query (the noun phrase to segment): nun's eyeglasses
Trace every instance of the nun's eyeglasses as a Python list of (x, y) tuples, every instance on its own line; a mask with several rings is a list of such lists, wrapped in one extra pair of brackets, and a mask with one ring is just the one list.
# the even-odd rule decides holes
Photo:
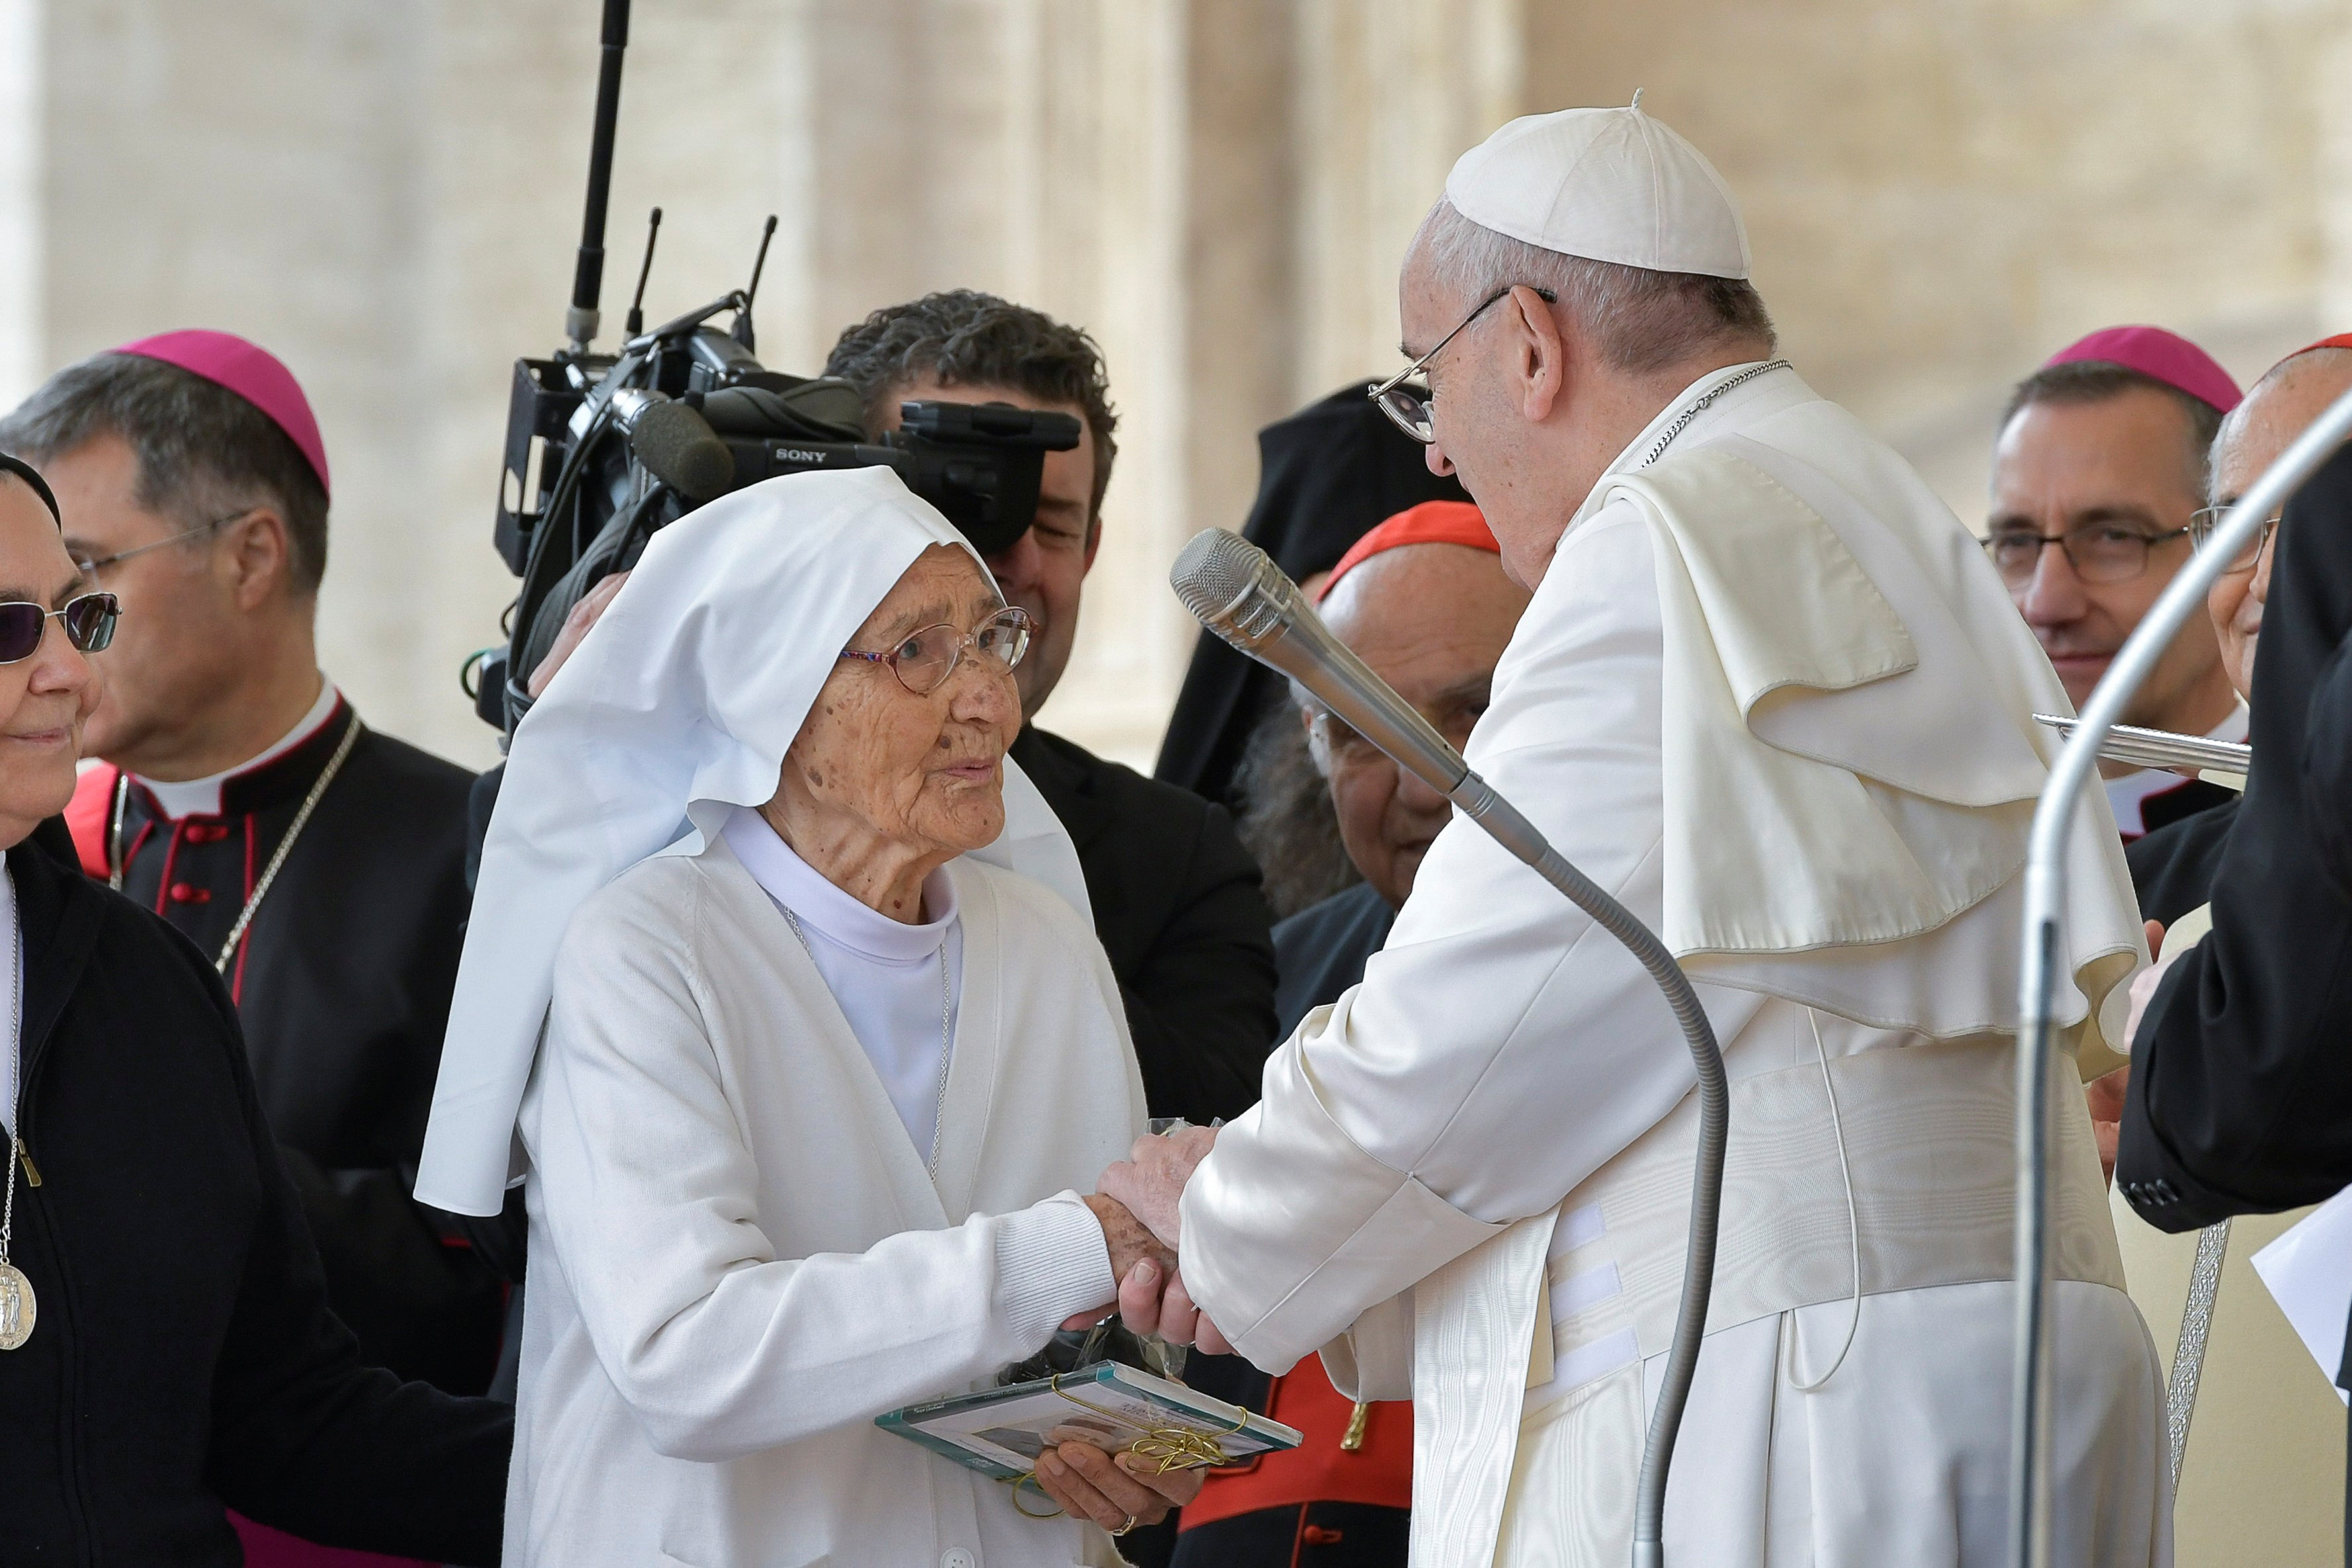
[[(1484, 300), (1431, 349), (1391, 379), (1368, 390), (1367, 394), (1396, 426), (1423, 445), (1434, 444), (1433, 403), (1435, 396), (1424, 387), (1405, 384), (1412, 378), (1423, 374), (1438, 353), (1491, 307), (1510, 294), (1516, 285), (1505, 287)], [(1556, 293), (1549, 288), (1535, 287), (1533, 291), (1548, 304), (1557, 304)]]
[(887, 652), (844, 650), (837, 657), (888, 665), (901, 685), (913, 695), (927, 695), (942, 686), (968, 653), (980, 658), (996, 673), (1009, 673), (1025, 654), (1033, 626), (1027, 612), (1014, 606), (996, 612), (969, 633), (948, 622), (930, 625), (913, 632)]
[(39, 649), (49, 619), (58, 619), (73, 648), (85, 653), (103, 652), (111, 642), (119, 617), (119, 601), (111, 592), (94, 592), (75, 597), (60, 609), (51, 611), (36, 602), (22, 601), (0, 602), (0, 664), (12, 664), (31, 657)]

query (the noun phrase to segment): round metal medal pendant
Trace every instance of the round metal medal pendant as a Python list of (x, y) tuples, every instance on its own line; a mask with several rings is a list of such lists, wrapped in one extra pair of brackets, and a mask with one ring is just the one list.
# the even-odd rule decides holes
[(37, 1318), (37, 1301), (31, 1283), (21, 1270), (8, 1263), (0, 1263), (0, 1352), (12, 1351), (26, 1343), (34, 1330)]

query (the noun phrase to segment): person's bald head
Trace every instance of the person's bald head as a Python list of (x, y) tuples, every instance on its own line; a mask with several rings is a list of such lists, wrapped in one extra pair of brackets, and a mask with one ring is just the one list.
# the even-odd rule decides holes
[[(1449, 542), (1403, 544), (1371, 556), (1348, 570), (1331, 588), (1319, 611), (1335, 634), (1459, 748), (1487, 705), (1494, 671), (1529, 596), (1506, 575), (1499, 556), (1489, 550)], [(1344, 843), (1353, 862), (1392, 908), (1405, 902), (1425, 850), (1451, 815), (1447, 799), (1410, 776), (1343, 724), (1305, 701), (1301, 711), (1319, 768), (1328, 779)]]
[[(2264, 375), (2223, 421), (2213, 447), (2209, 490), (2212, 506), (2231, 507), (2317, 417), (2352, 385), (2352, 348), (2317, 348), (2288, 358)], [(2208, 611), (2221, 645), (2222, 664), (2238, 695), (2250, 698), (2255, 651), (2275, 554), (2274, 544), (2261, 550), (2252, 568), (2224, 571), (2209, 590)]]

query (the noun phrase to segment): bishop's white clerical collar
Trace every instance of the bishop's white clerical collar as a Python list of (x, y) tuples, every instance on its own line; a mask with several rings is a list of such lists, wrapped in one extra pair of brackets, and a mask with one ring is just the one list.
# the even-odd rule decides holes
[(953, 883), (943, 868), (933, 872), (923, 885), (924, 906), (933, 918), (919, 925), (901, 923), (868, 906), (834, 884), (799, 856), (755, 808), (738, 807), (721, 831), (740, 862), (773, 900), (787, 909), (807, 928), (854, 952), (876, 960), (898, 965), (929, 961), (939, 953), (959, 915)]
[(174, 782), (155, 780), (135, 774), (131, 776), (154, 800), (164, 815), (173, 820), (219, 815), (222, 808), (223, 787), (230, 780), (269, 763), (309, 740), (331, 717), (341, 698), (335, 685), (322, 678), (320, 695), (309, 711), (285, 736), (259, 753), (235, 767), (200, 779)]

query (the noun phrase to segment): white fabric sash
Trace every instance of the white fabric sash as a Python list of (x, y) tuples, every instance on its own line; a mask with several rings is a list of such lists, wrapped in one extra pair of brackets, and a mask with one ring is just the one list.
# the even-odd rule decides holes
[[(1838, 1104), (1834, 1125), (1818, 1065), (1806, 1063), (1735, 1083), (1721, 1235), (1707, 1332), (1853, 1295), (1847, 1190), (1838, 1173), (1837, 1130), (1842, 1124), (1859, 1224), (1864, 1296), (2011, 1277), (2014, 1070), (2011, 1040), (1995, 1037), (1874, 1050), (1829, 1061)], [(1631, 1329), (1642, 1358), (1668, 1349), (1682, 1283), (1696, 1116), (1689, 1102), (1569, 1196), (1560, 1212), (1599, 1211), (1601, 1222), (1588, 1239), (1547, 1261), (1556, 1215), (1524, 1219), (1421, 1282), (1412, 1292), (1416, 1442), (1412, 1554), (1414, 1563), (1488, 1564), (1496, 1550), (1530, 1385), (1548, 1377), (1550, 1362)], [(2053, 1219), (2054, 1278), (2124, 1286), (2090, 1127), (2079, 1099), (2062, 1098)], [(1559, 1283), (1613, 1264), (1620, 1291), (1551, 1317)]]
[[(1881, 1027), (1951, 1039), (2014, 1026), (2014, 974), (1985, 974), (1986, 955), (2014, 971), (2026, 842), (2035, 802), (2060, 745), (2031, 716), (2066, 709), (2063, 693), (1973, 540), (1922, 484), (1832, 404), (1815, 400), (1669, 457), (1653, 469), (1607, 476), (1601, 494), (1633, 498), (1652, 528), (1664, 631), (1663, 732), (1665, 904), (1661, 936), (1698, 978), (1785, 998)], [(2083, 1021), (2137, 962), (2137, 923), (2112, 826), (2095, 789), (2077, 805), (2060, 1022)], [(1832, 479), (1787, 447), (1884, 467)], [(2095, 1031), (2084, 1054), (2105, 1059)]]

